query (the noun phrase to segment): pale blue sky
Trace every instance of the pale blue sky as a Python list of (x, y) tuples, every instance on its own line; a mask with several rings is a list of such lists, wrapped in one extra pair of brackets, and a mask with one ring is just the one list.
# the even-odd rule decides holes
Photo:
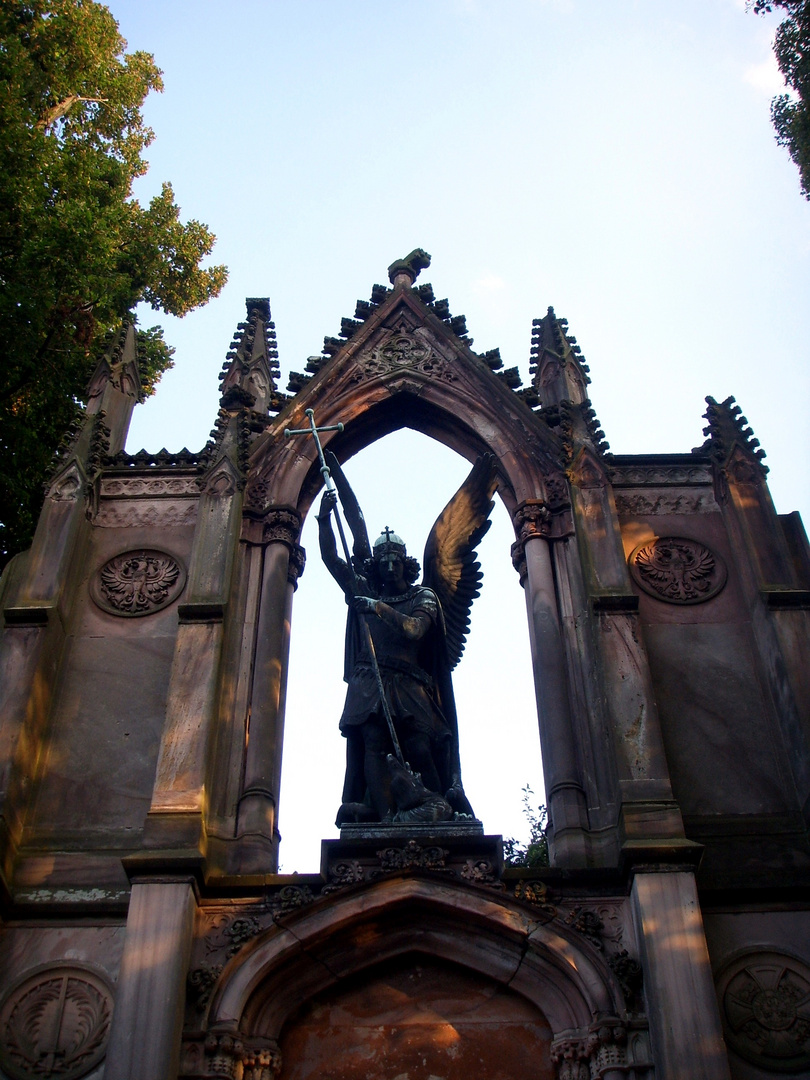
[[(434, 264), (423, 276), (466, 322), (478, 350), (500, 347), (505, 362), (527, 376), (531, 321), (550, 305), (567, 318), (591, 366), (593, 404), (614, 452), (685, 452), (702, 442), (704, 395), (735, 395), (766, 451), (777, 509), (810, 511), (808, 405), (810, 205), (800, 196), (796, 168), (772, 138), (768, 99), (780, 87), (769, 49), (774, 23), (745, 13), (742, 0), (414, 0), (410, 4), (339, 0), (113, 0), (110, 6), (131, 46), (152, 51), (164, 72), (165, 94), (150, 98), (145, 112), (156, 133), (149, 174), (137, 187), (142, 199), (171, 179), (184, 215), (204, 220), (220, 238), (213, 257), (230, 265), (230, 282), (219, 299), (183, 320), (161, 319), (178, 354), (154, 399), (137, 411), (128, 448), (201, 447), (217, 412), (217, 375), (247, 295), (270, 295), (284, 382), (370, 291), (391, 261), (419, 245), (431, 252)], [(506, 555), (508, 521), (485, 569), (493, 609), (476, 609), (472, 643), (480, 637), (482, 654), (459, 667), (459, 691), (480, 714), (466, 726), (481, 733), (482, 758), (461, 746), (466, 778), (490, 832), (520, 828), (519, 788), (527, 780), (539, 785), (533, 705), (525, 671), (525, 631), (504, 643), (506, 595), (520, 621), (522, 599)], [(288, 725), (291, 762), (297, 735), (306, 732), (301, 755), (323, 744), (324, 770), (311, 785), (324, 791), (323, 809), (285, 780), (281, 817), (285, 869), (309, 869), (317, 863), (314, 835), (328, 835), (340, 787), (340, 740), (334, 734), (343, 689), (295, 688), (296, 672), (313, 659), (310, 645), (295, 656)], [(452, 480), (431, 456), (415, 501), (426, 506), (427, 525), (399, 517), (385, 500), (377, 513), (404, 533), (418, 555), (431, 520), (441, 508)], [(308, 605), (330, 589), (316, 577), (314, 538), (305, 535), (311, 558), (296, 601), (294, 650), (315, 639)], [(522, 689), (520, 701), (503, 701), (488, 688), (464, 689), (464, 666), (479, 669), (490, 663)], [(484, 733), (517, 715), (516, 747), (495, 764), (487, 757)], [(491, 772), (504, 779), (490, 803)], [(321, 646), (339, 668), (335, 642)], [(372, 473), (366, 500), (381, 485)], [(318, 698), (310, 718), (302, 699)]]

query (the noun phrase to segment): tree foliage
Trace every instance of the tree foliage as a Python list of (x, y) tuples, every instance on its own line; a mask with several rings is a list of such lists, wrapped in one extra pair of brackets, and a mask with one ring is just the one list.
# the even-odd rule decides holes
[(753, 9), (756, 14), (781, 9), (787, 15), (777, 28), (774, 41), (774, 52), (780, 70), (791, 93), (778, 94), (771, 102), (771, 115), (778, 143), (787, 148), (800, 173), (801, 191), (810, 200), (810, 0), (754, 0)]
[(503, 838), (504, 861), (507, 866), (534, 868), (549, 866), (548, 840), (546, 835), (547, 819), (547, 811), (545, 805), (539, 805), (535, 808), (532, 804), (534, 794), (528, 783), (523, 789), (523, 812), (529, 826), (529, 839), (527, 844), (523, 844), (515, 838)]
[[(140, 107), (150, 90), (162, 91), (161, 73), (148, 52), (129, 53), (110, 10), (92, 0), (1, 0), (0, 9), (0, 340), (3, 352), (0, 370), (0, 563), (29, 542), (39, 509), (42, 485), (53, 453), (80, 405), (102, 341), (138, 302), (181, 316), (219, 293), (227, 277), (224, 266), (202, 267), (216, 237), (196, 220), (183, 224), (169, 183), (144, 207), (132, 195), (132, 184), (148, 167), (143, 155), (154, 134), (144, 123)], [(156, 328), (143, 338), (145, 394), (171, 363), (171, 351)]]

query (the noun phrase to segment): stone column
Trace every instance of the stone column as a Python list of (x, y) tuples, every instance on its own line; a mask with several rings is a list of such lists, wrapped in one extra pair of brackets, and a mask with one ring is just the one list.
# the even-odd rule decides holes
[(633, 878), (632, 901), (643, 963), (645, 991), (653, 1045), (656, 1080), (729, 1080), (730, 1074), (694, 875), (690, 870), (667, 871), (653, 866), (648, 872), (638, 868)]
[(531, 500), (519, 505), (514, 520), (518, 539), (511, 552), (526, 592), (531, 648), (549, 816), (552, 824), (552, 859), (555, 865), (575, 866), (587, 863), (586, 829), (587, 811), (574, 740), (564, 650), (548, 538), (551, 514), (542, 500)]
[(238, 543), (241, 503), (238, 472), (225, 456), (210, 470), (201, 495), (185, 600), (178, 607), (179, 622), (166, 707), (166, 718), (156, 770), (152, 799), (144, 830), (145, 845), (160, 848), (196, 848), (202, 845), (204, 832), (206, 758), (210, 735), (215, 722), (223, 635), (223, 620), (231, 584), (234, 550)]
[(190, 959), (195, 902), (192, 880), (163, 878), (159, 879), (134, 879), (132, 888), (123, 957), (119, 976), (104, 1075), (107, 1080), (167, 1080), (178, 1075), (185, 992), (185, 981)]
[(626, 853), (655, 844), (680, 845), (683, 841), (683, 823), (679, 807), (674, 801), (658, 712), (638, 615), (638, 599), (631, 586), (613, 492), (604, 463), (591, 449), (583, 449), (572, 468), (572, 503), (582, 564), (593, 614), (604, 704), (612, 733), (620, 802), (619, 839)]
[[(277, 858), (277, 814), (281, 769), (284, 720), (293, 593), (305, 561), (304, 551), (297, 543), (300, 527), (300, 516), (291, 507), (274, 507), (267, 512), (263, 533), (265, 546), (262, 585), (258, 622), (243, 789), (240, 800), (237, 836), (255, 836), (264, 855), (264, 864), (256, 872), (269, 872), (275, 869)], [(266, 863), (268, 848), (272, 856), (272, 866)]]

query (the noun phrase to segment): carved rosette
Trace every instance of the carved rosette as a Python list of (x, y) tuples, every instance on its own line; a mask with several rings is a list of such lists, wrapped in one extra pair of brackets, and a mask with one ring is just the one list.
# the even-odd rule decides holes
[(796, 1072), (810, 1068), (810, 967), (800, 960), (779, 951), (745, 953), (727, 965), (718, 979), (718, 987), (727, 1042), (733, 1050), (746, 1060), (767, 1071)]
[(244, 512), (254, 516), (262, 516), (267, 512), (269, 503), (268, 504), (269, 489), (267, 484), (262, 481), (253, 483), (249, 483), (246, 490), (244, 506)]
[(90, 591), (94, 602), (101, 608), (111, 614), (128, 617), (136, 617), (150, 615), (168, 606), (180, 595), (185, 585), (186, 573), (179, 561), (167, 553), (154, 549), (139, 549), (122, 553), (107, 561), (91, 580)]
[(106, 978), (98, 971), (79, 965), (50, 965), (27, 976), (10, 989), (0, 1006), (0, 1065), (4, 1073), (14, 1080), (28, 1080), (33, 1076), (63, 1080), (77, 1080), (95, 1068), (105, 1055), (112, 1010), (112, 993)]
[(513, 524), (517, 538), (511, 549), (511, 555), (514, 568), (519, 574), (520, 584), (524, 586), (527, 575), (525, 548), (528, 541), (537, 537), (548, 538), (551, 532), (552, 514), (544, 500), (531, 499), (519, 504), (513, 515)]
[(661, 537), (640, 544), (629, 556), (629, 568), (634, 581), (643, 591), (659, 600), (676, 604), (695, 604), (711, 599), (724, 587), (727, 577), (727, 570), (721, 557), (699, 541), (678, 537)]

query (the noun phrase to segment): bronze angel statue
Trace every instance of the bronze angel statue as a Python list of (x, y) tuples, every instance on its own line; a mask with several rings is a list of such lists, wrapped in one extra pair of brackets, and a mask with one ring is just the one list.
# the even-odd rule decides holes
[[(465, 646), (472, 600), (479, 594), (482, 577), (475, 549), (487, 531), (497, 479), (495, 457), (489, 453), (481, 457), (434, 524), (424, 551), (424, 577), (418, 585), (419, 562), (407, 554), (405, 542), (387, 526), (371, 546), (358, 503), (333, 453), (325, 455), (337, 489), (325, 491), (318, 514), (320, 547), (323, 561), (344, 592), (349, 606), (346, 634), (344, 678), (348, 689), (339, 728), (347, 741), (347, 766), (338, 825), (353, 822), (447, 821), (459, 816), (475, 816), (462, 787), (457, 722), (451, 676)], [(351, 566), (339, 555), (330, 520), (339, 494), (352, 535)]]

